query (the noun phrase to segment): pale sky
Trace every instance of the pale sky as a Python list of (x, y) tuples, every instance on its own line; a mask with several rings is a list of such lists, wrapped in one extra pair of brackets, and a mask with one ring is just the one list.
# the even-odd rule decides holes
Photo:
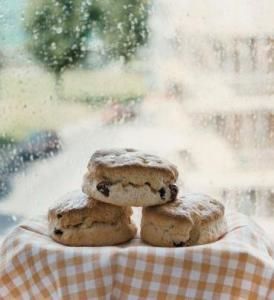
[(186, 0), (173, 0), (169, 1), (165, 0), (154, 0), (155, 6), (161, 14), (161, 19), (165, 19), (161, 27), (170, 27), (170, 30), (166, 28), (168, 30), (174, 31), (174, 27), (181, 30), (181, 31), (190, 32), (217, 34), (255, 35), (274, 34), (274, 0)]

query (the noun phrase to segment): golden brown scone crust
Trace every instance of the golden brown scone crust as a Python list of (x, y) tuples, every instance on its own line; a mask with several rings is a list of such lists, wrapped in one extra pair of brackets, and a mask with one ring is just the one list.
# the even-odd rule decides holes
[(137, 228), (131, 221), (132, 209), (129, 207), (121, 207), (104, 203), (88, 197), (80, 191), (76, 191), (66, 195), (48, 210), (49, 234), (54, 240), (63, 244), (74, 246), (92, 246), (113, 245), (125, 242), (133, 238), (136, 234)]
[(158, 246), (174, 247), (179, 246), (187, 246), (207, 243), (215, 241), (223, 235), (226, 231), (226, 223), (224, 215), (225, 210), (223, 204), (207, 195), (192, 193), (194, 194), (186, 194), (179, 197), (174, 201), (160, 206), (149, 207), (143, 208), (141, 227), (141, 238), (146, 242), (153, 245)]
[[(124, 172), (124, 171), (136, 169), (141, 172), (142, 170), (151, 174), (155, 172), (156, 174), (161, 173), (165, 177), (176, 180), (178, 176), (178, 172), (176, 166), (169, 162), (155, 155), (144, 153), (140, 151), (133, 149), (109, 149), (107, 150), (99, 150), (95, 152), (92, 156), (88, 165), (88, 169), (92, 172), (96, 168), (96, 173), (100, 173), (106, 170), (109, 172)], [(149, 168), (149, 172), (147, 171)]]

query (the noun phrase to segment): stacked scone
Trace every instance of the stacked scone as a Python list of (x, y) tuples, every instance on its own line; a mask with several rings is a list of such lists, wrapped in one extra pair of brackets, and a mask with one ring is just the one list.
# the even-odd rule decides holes
[(79, 191), (75, 191), (66, 195), (58, 202), (54, 206), (49, 209), (48, 217), (49, 223), (49, 233), (54, 240), (65, 245), (78, 246), (102, 246), (113, 245), (123, 243), (131, 239), (136, 235), (137, 229), (135, 225), (131, 221), (132, 209), (128, 207), (120, 207), (104, 203), (87, 196)]
[(200, 194), (185, 194), (180, 196), (174, 201), (161, 206), (143, 208), (141, 227), (141, 236), (142, 240), (154, 246), (175, 247), (189, 246), (209, 243), (218, 240), (226, 231), (226, 223), (224, 215), (224, 206), (219, 202), (206, 195)]
[(48, 211), (50, 233), (54, 240), (69, 245), (88, 245), (95, 246), (119, 244), (131, 240), (136, 234), (137, 230), (131, 219), (132, 211), (131, 206), (142, 206), (141, 237), (145, 242), (156, 246), (177, 247), (213, 242), (226, 232), (226, 224), (224, 218), (224, 208), (222, 204), (207, 196), (199, 194), (190, 194), (177, 197), (178, 189), (176, 184), (178, 176), (176, 165), (154, 155), (147, 154), (131, 149), (117, 149), (115, 150), (101, 150), (94, 153), (89, 161), (88, 170), (84, 177), (82, 189), (84, 194), (78, 192), (68, 195)]

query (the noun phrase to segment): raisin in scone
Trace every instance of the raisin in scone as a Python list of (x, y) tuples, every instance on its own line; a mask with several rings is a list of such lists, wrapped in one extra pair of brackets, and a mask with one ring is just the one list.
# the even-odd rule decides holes
[(90, 159), (88, 166), (88, 170), (84, 177), (82, 188), (83, 192), (96, 199), (104, 202), (122, 206), (147, 206), (163, 204), (176, 199), (178, 189), (176, 185), (178, 174), (176, 166), (169, 162), (157, 156), (148, 154), (132, 149), (112, 149), (110, 150), (100, 150), (95, 152)]
[(76, 191), (66, 195), (53, 206), (49, 209), (48, 213), (49, 235), (56, 241), (63, 244), (73, 246), (103, 246), (119, 244), (125, 242), (126, 242), (135, 237), (137, 230), (136, 226), (131, 221), (132, 209), (128, 207), (120, 207), (100, 202), (88, 197), (80, 191)]
[(161, 206), (149, 207), (143, 208), (141, 226), (141, 237), (143, 241), (154, 246), (173, 247), (179, 247), (196, 245), (208, 243), (218, 240), (223, 235), (226, 233), (226, 221), (224, 215), (224, 206), (216, 200), (206, 195), (200, 194), (187, 194), (180, 196), (174, 201)]

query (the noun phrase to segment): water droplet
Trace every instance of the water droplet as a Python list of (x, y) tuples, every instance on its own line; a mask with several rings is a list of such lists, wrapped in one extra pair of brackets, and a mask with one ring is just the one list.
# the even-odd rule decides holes
[(51, 48), (52, 50), (56, 50), (57, 46), (56, 48), (56, 43), (54, 42), (51, 43)]
[(56, 28), (55, 29), (55, 30), (57, 34), (61, 34), (63, 31), (62, 27), (58, 27)]

